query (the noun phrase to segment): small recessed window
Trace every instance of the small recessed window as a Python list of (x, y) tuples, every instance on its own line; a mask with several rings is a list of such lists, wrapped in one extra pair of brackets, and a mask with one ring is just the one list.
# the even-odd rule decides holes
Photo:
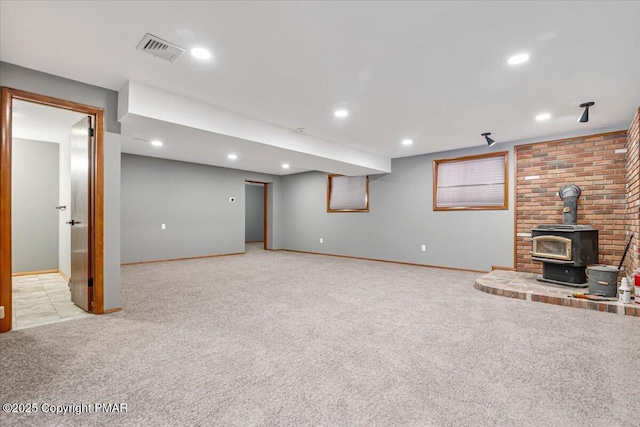
[(441, 160), (435, 160), (433, 165), (434, 183), (433, 206), (435, 210), (477, 210), (508, 209), (508, 177), (507, 160), (508, 152), (503, 152)]
[(368, 176), (352, 176), (328, 175), (327, 186), (327, 212), (369, 212), (368, 182)]

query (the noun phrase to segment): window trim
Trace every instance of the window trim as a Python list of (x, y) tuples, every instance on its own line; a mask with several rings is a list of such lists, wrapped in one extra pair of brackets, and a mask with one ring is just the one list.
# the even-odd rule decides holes
[[(508, 180), (509, 182), (508, 167), (508, 151), (503, 151), (499, 152), (459, 157), (448, 159), (439, 159), (433, 161), (433, 211), (452, 211), (475, 210), (508, 210), (509, 199), (508, 198)], [(492, 157), (504, 157), (504, 174), (505, 178), (504, 187), (504, 204), (500, 206), (469, 206), (441, 207), (437, 206), (437, 194), (438, 184), (437, 180), (438, 176), (438, 168), (439, 164), (475, 160)]]
[(332, 177), (339, 177), (346, 175), (334, 174), (328, 174), (327, 177), (326, 203), (326, 208), (328, 213), (358, 213), (369, 212), (369, 176), (365, 175), (366, 180), (365, 195), (365, 199), (366, 205), (364, 209), (331, 209), (330, 206), (332, 183)]

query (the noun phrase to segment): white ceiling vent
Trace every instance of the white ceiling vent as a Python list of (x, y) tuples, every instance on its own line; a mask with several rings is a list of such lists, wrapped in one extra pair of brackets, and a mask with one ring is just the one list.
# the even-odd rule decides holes
[(137, 45), (136, 49), (149, 53), (155, 56), (170, 62), (172, 62), (185, 52), (185, 49), (157, 37), (148, 33), (147, 33)]

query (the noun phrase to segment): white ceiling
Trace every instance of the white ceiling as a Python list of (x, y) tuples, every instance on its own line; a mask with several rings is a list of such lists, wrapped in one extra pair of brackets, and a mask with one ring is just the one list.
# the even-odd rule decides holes
[[(626, 128), (640, 103), (640, 1), (472, 2), (386, 2), (382, 1), (324, 2), (214, 2), (166, 1), (146, 2), (4, 1), (0, 3), (0, 60), (118, 91), (129, 81), (135, 81), (289, 129), (305, 128), (305, 135), (392, 158), (485, 144), (479, 133), (490, 132), (499, 143)], [(211, 50), (215, 58), (208, 62), (198, 61), (187, 53), (171, 64), (134, 49), (137, 43), (148, 32), (187, 49), (200, 45)], [(577, 123), (580, 102), (595, 101), (589, 124)], [(507, 57), (525, 51), (532, 57), (528, 63), (515, 67), (507, 65)], [(340, 121), (331, 114), (339, 107), (349, 109), (349, 117)], [(551, 120), (537, 123), (533, 117), (542, 112), (552, 113)], [(416, 142), (407, 148), (399, 141), (410, 137)]]
[(20, 100), (14, 100), (12, 104), (12, 137), (41, 141), (60, 143), (69, 138), (71, 127), (85, 116), (85, 115), (68, 110)]

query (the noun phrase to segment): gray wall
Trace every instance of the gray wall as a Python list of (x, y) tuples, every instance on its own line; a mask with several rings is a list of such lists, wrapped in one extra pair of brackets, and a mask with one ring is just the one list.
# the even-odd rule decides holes
[(14, 138), (12, 144), (12, 267), (13, 273), (58, 269), (59, 212), (54, 207), (58, 205), (59, 195), (59, 145), (55, 143)]
[(245, 242), (258, 242), (263, 241), (264, 237), (264, 185), (258, 184), (251, 184), (247, 183), (245, 186)]
[(105, 113), (105, 131), (120, 134), (120, 124), (117, 120), (117, 106), (118, 92), (45, 73), (4, 62), (0, 62), (0, 85), (31, 92), (104, 109)]
[[(281, 197), (279, 187), (280, 177), (190, 163), (126, 154), (122, 154), (121, 192), (122, 200), (122, 263), (245, 252), (245, 179), (271, 182), (273, 202), (270, 220), (272, 248), (279, 248), (280, 232), (279, 206)], [(236, 202), (229, 202), (229, 197), (235, 197)], [(161, 224), (166, 224), (166, 230), (161, 230)]]
[(121, 187), (121, 136), (113, 133), (105, 133), (104, 156), (105, 175), (104, 184), (104, 281), (105, 285), (104, 294), (104, 309), (120, 308), (120, 273), (121, 269), (120, 264), (121, 241), (120, 236), (120, 227), (121, 205), (120, 197)]
[(59, 215), (58, 230), (59, 230), (58, 243), (58, 269), (68, 277), (71, 277), (71, 228), (67, 223), (71, 218), (71, 166), (70, 143), (70, 132), (59, 144), (59, 193), (58, 206), (67, 206), (67, 209), (58, 211)]
[[(434, 212), (432, 206), (432, 163), (434, 159), (486, 153), (486, 147), (402, 158), (392, 160), (392, 174), (370, 176), (370, 213), (326, 213), (326, 173), (314, 172), (285, 176), (282, 181), (283, 192), (282, 219), (287, 227), (282, 247), (290, 249), (467, 269), (490, 270), (492, 265), (513, 266), (513, 171), (509, 173), (509, 210), (493, 211), (464, 211)], [(513, 148), (509, 147), (511, 165)], [(426, 252), (421, 251), (422, 244), (426, 245)]]
[[(116, 121), (117, 111), (117, 92), (29, 69), (0, 61), (0, 85), (80, 103), (104, 109), (105, 113), (105, 129), (112, 134), (120, 134), (120, 124)], [(105, 255), (112, 257), (116, 262), (105, 261), (105, 270), (104, 293), (105, 308), (113, 308), (120, 307), (119, 279), (120, 267), (117, 261), (120, 257), (120, 225), (115, 211), (119, 211), (120, 207), (112, 204), (117, 202), (119, 195), (119, 174), (115, 167), (115, 160), (108, 163), (105, 158), (105, 199), (108, 187), (111, 193), (109, 200), (105, 200), (105, 215), (104, 222), (105, 228), (104, 243)], [(120, 151), (120, 144), (116, 146), (105, 147), (105, 157), (108, 151), (115, 150)], [(111, 140), (105, 137), (106, 145)]]

